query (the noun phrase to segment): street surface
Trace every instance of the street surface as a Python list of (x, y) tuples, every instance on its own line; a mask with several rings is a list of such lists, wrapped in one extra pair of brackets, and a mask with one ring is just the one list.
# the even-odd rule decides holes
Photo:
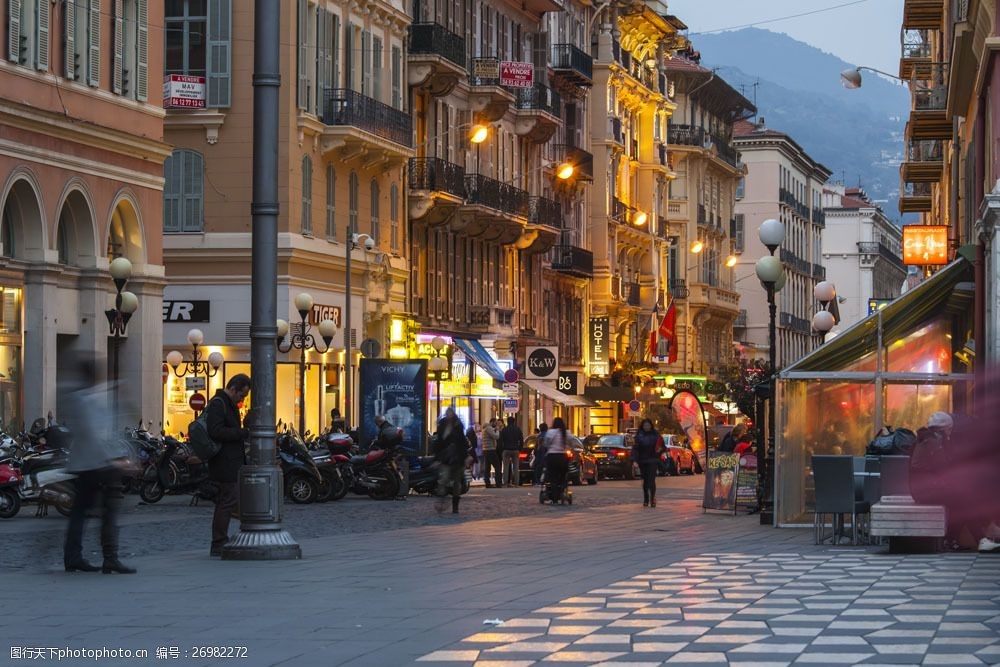
[[(2, 634), (15, 648), (123, 649), (148, 651), (148, 658), (63, 659), (59, 664), (116, 665), (284, 665), (436, 665), (631, 664), (1000, 664), (1000, 557), (970, 554), (888, 556), (873, 548), (812, 546), (812, 531), (762, 528), (755, 517), (702, 513), (699, 477), (660, 479), (659, 508), (642, 509), (639, 482), (601, 482), (597, 487), (576, 487), (573, 507), (540, 506), (534, 489), (471, 490), (458, 517), (435, 514), (430, 497), (379, 503), (353, 496), (324, 506), (286, 506), (286, 526), (303, 547), (304, 559), (296, 562), (224, 562), (207, 558), (210, 506), (191, 508), (179, 497), (146, 508), (132, 495), (122, 528), (123, 559), (140, 569), (136, 577), (61, 572), (62, 518), (33, 518), (33, 508), (0, 525), (0, 581), (10, 605)], [(246, 657), (194, 658), (206, 647), (245, 647)], [(28, 661), (0, 646), (0, 664), (24, 665)]]

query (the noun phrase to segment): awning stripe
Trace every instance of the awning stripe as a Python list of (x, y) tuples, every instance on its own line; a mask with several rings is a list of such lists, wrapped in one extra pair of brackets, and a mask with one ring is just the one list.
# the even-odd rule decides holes
[(503, 381), (504, 372), (480, 343), (474, 340), (454, 338), (453, 340), (456, 346), (472, 361), (495, 380), (499, 381)]

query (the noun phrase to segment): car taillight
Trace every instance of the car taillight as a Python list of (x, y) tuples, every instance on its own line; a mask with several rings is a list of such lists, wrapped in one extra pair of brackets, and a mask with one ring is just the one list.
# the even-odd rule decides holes
[(627, 452), (623, 450), (614, 450), (613, 452), (614, 456), (622, 458), (626, 456)]
[(529, 454), (527, 453), (529, 452), (525, 452), (521, 451), (523, 452), (519, 452), (519, 459), (527, 459)]
[(572, 459), (573, 457), (573, 453), (569, 451), (568, 451), (564, 453), (566, 453), (567, 458)]

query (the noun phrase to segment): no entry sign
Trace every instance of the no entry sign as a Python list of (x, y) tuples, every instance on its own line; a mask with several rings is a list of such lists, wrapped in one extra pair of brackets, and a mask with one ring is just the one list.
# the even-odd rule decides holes
[(193, 393), (189, 399), (189, 406), (193, 411), (200, 412), (205, 408), (206, 402), (205, 396), (200, 393)]

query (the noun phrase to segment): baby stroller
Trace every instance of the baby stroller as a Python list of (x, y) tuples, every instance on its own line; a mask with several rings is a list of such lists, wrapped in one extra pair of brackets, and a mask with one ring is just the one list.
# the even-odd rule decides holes
[(543, 477), (543, 485), (539, 493), (539, 503), (544, 505), (547, 500), (554, 504), (567, 504), (572, 505), (573, 501), (573, 493), (568, 487), (568, 478), (564, 471), (561, 483), (552, 482), (552, 477), (547, 469)]

